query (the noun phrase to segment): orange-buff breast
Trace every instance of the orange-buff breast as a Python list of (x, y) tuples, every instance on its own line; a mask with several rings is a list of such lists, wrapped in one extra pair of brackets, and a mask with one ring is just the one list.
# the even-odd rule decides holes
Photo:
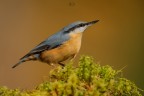
[(58, 63), (64, 61), (68, 59), (70, 59), (74, 58), (77, 53), (78, 53), (81, 46), (81, 43), (82, 33), (72, 33), (70, 34), (70, 38), (69, 40), (65, 42), (61, 45), (58, 47), (51, 50), (47, 50), (41, 53), (40, 58), (40, 60), (47, 63), (51, 65), (51, 64), (56, 63)]

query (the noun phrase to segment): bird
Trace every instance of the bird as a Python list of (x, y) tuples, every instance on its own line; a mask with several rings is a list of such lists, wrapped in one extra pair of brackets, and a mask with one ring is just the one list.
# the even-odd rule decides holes
[(65, 65), (63, 62), (67, 60), (71, 60), (71, 59), (75, 58), (80, 49), (81, 45), (82, 37), (84, 31), (90, 26), (94, 24), (100, 20), (96, 20), (89, 22), (79, 21), (72, 23), (61, 29), (61, 30), (54, 34), (49, 37), (45, 40), (39, 44), (29, 52), (21, 58), (20, 58), (18, 63), (11, 67), (14, 68), (23, 63), (23, 62), (30, 61), (36, 61), (34, 60), (40, 61), (46, 63), (50, 65), (58, 64), (62, 66), (66, 66)]

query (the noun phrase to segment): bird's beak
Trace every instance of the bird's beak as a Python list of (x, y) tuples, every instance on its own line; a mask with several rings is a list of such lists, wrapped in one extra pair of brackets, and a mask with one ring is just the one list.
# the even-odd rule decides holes
[(87, 22), (86, 25), (90, 26), (98, 22), (100, 20), (93, 20), (95, 21)]

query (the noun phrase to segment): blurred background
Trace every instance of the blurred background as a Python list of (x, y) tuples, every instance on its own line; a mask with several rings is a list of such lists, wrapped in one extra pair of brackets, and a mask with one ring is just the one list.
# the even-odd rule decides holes
[(33, 62), (26, 62), (14, 69), (10, 68), (19, 61), (18, 60), (38, 44), (45, 39), (51, 35), (58, 31), (65, 26), (73, 22), (78, 21), (90, 21), (94, 20), (99, 19), (100, 21), (86, 30), (83, 36), (82, 45), (79, 54), (76, 59), (78, 59), (80, 55), (88, 55), (94, 57), (96, 62), (100, 62), (101, 65), (111, 65), (113, 68), (118, 70), (124, 67), (123, 72), (123, 76), (132, 81), (136, 83), (136, 85), (142, 89), (144, 89), (144, 0), (0, 0), (0, 63), (0, 86), (8, 86), (9, 88), (32, 89), (42, 82), (48, 78), (49, 72), (53, 67), (43, 63), (37, 61)]

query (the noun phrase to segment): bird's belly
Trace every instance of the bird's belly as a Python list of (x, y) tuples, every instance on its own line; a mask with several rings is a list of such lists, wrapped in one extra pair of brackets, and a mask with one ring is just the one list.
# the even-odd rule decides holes
[(58, 63), (64, 61), (68, 59), (72, 59), (78, 52), (80, 48), (81, 44), (81, 35), (80, 37), (76, 37), (76, 35), (74, 39), (72, 38), (69, 40), (65, 42), (60, 46), (56, 48), (49, 50), (47, 50), (41, 53), (40, 58), (42, 59), (40, 60), (49, 64)]

